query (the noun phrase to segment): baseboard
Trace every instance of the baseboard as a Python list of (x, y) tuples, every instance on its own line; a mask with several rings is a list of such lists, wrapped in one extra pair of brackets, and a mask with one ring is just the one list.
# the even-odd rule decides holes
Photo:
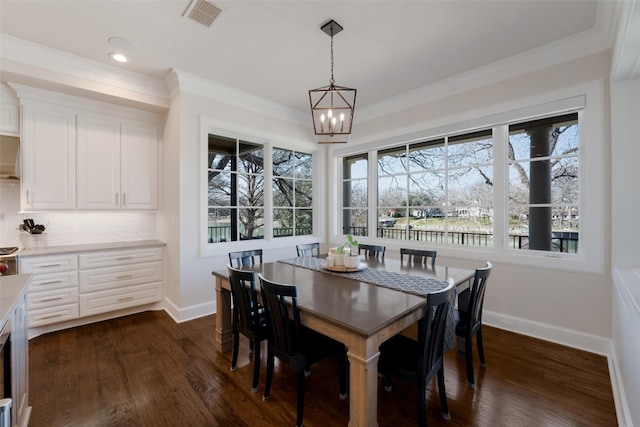
[(172, 302), (169, 298), (165, 298), (165, 303), (164, 310), (173, 318), (176, 323), (180, 323), (202, 317), (216, 313), (216, 306), (215, 301), (211, 301), (184, 308), (179, 307)]
[(498, 313), (489, 311), (485, 309), (483, 312), (483, 323), (487, 325), (544, 340), (605, 356), (610, 358), (611, 354), (612, 343), (610, 339), (569, 329)]
[(611, 349), (611, 355), (608, 359), (608, 363), (612, 389), (618, 422), (618, 427), (633, 427), (633, 424), (631, 420), (631, 416), (625, 393), (622, 379), (619, 367), (617, 361), (618, 359), (616, 355), (615, 347), (612, 342)]

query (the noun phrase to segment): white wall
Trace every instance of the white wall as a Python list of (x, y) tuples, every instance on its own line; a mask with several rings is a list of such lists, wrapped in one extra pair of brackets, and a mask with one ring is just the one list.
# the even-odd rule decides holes
[(640, 140), (638, 129), (640, 114), (640, 79), (624, 81), (612, 84), (612, 205), (613, 276), (615, 285), (613, 292), (613, 344), (617, 382), (624, 404), (622, 410), (628, 426), (640, 425), (640, 405), (630, 402), (640, 402), (640, 317), (640, 223), (638, 222), (640, 210), (640, 174), (638, 166), (640, 162)]
[[(280, 135), (282, 139), (299, 141), (299, 149), (318, 149), (315, 144), (310, 144), (310, 129), (271, 116), (216, 100), (202, 93), (194, 93), (187, 90), (179, 92), (179, 106), (174, 96), (168, 124), (165, 129), (165, 155), (163, 159), (163, 187), (163, 208), (162, 216), (175, 216), (177, 230), (165, 233), (162, 237), (168, 244), (170, 254), (180, 260), (179, 264), (172, 267), (169, 293), (174, 317), (179, 320), (184, 320), (215, 311), (215, 292), (212, 271), (226, 268), (229, 251), (258, 247), (265, 249), (265, 262), (289, 256), (295, 256), (295, 243), (290, 239), (280, 239), (269, 241), (234, 242), (203, 251), (201, 242), (205, 237), (202, 225), (202, 215), (206, 208), (203, 199), (202, 179), (206, 162), (202, 149), (201, 126), (202, 120), (214, 122), (227, 129), (244, 129), (247, 135), (255, 134), (267, 140), (276, 141)], [(179, 131), (173, 117), (175, 107), (179, 107)]]

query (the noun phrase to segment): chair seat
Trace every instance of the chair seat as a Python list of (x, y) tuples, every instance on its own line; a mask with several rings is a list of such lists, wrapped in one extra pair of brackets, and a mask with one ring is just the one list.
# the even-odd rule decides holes
[(379, 371), (382, 373), (389, 374), (395, 377), (404, 378), (414, 378), (417, 372), (417, 362), (416, 355), (418, 351), (418, 342), (403, 335), (397, 334), (382, 344), (380, 348)]

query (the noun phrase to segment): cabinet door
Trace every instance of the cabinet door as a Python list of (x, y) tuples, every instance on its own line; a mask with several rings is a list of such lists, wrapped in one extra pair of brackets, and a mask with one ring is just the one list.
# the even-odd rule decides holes
[(121, 204), (120, 183), (120, 123), (115, 119), (85, 116), (78, 116), (77, 137), (77, 206), (79, 210), (111, 210), (118, 209)]
[(75, 128), (75, 115), (62, 109), (55, 110), (29, 106), (25, 106), (23, 110), (23, 129), (21, 141), (22, 174), (21, 191), (21, 203), (22, 209), (27, 211), (40, 210), (75, 210), (76, 135)]
[(159, 131), (156, 126), (148, 126), (129, 123), (122, 123), (121, 136), (121, 173), (122, 209), (133, 210), (141, 209), (152, 210), (158, 208), (158, 153)]
[(16, 426), (26, 425), (26, 416), (28, 404), (28, 344), (26, 314), (26, 299), (23, 295), (17, 303), (14, 313), (14, 318), (12, 328), (12, 375), (12, 395), (13, 403), (12, 408), (13, 424)]

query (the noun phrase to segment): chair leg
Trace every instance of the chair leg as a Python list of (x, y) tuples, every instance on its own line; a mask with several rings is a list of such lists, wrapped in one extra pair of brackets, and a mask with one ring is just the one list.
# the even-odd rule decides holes
[(417, 391), (417, 423), (418, 427), (427, 427), (426, 416), (426, 385), (424, 381), (418, 380), (416, 385)]
[(442, 412), (444, 420), (450, 420), (451, 418), (448, 406), (444, 377), (444, 369), (442, 365), (437, 374), (439, 395), (440, 397)]
[(238, 354), (239, 348), (239, 332), (235, 331), (233, 333), (233, 341), (232, 358), (230, 371), (236, 371)]
[(296, 427), (302, 427), (303, 425), (304, 398), (304, 386), (305, 378), (304, 371), (297, 372), (297, 408)]
[(473, 336), (468, 334), (465, 338), (465, 358), (467, 375), (468, 383), (471, 388), (475, 388), (474, 378), (473, 363), (472, 344), (472, 340)]
[(478, 330), (476, 335), (478, 352), (479, 353), (480, 365), (482, 367), (486, 367), (483, 345), (482, 332), (482, 327), (480, 326)]
[(260, 341), (254, 342), (252, 339), (251, 343), (254, 343), (254, 366), (253, 373), (252, 392), (257, 394), (258, 388), (259, 379), (260, 365), (260, 360), (261, 348)]
[(392, 377), (389, 375), (385, 375), (384, 378), (384, 387), (385, 391), (392, 391)]
[(267, 355), (267, 363), (266, 372), (265, 385), (263, 397), (263, 401), (268, 401), (270, 398), (270, 392), (273, 373), (274, 365), (274, 356), (269, 348), (268, 350)]
[(347, 396), (347, 378), (346, 380), (347, 372), (347, 357), (345, 353), (341, 353), (339, 356), (339, 362), (338, 366), (339, 370), (339, 385), (340, 389), (339, 394), (340, 399), (346, 400)]

